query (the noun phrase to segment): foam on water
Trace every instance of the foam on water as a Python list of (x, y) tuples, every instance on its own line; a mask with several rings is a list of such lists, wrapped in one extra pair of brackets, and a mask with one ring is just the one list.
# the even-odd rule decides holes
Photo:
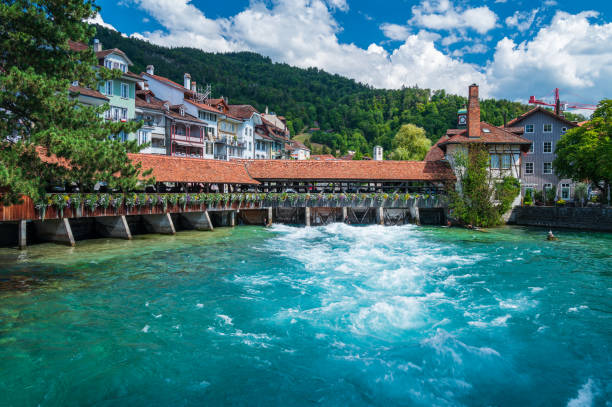
[[(409, 226), (393, 227), (332, 225), (308, 228), (287, 226), (226, 228), (204, 233), (182, 232), (173, 237), (139, 238), (129, 242), (102, 242), (104, 256), (92, 256), (99, 247), (85, 242), (82, 261), (54, 262), (52, 267), (22, 257), (10, 265), (9, 276), (36, 273), (43, 286), (23, 293), (0, 293), (0, 394), (7, 395), (8, 405), (328, 405), (332, 406), (409, 405), (423, 406), (486, 405), (598, 405), (611, 398), (611, 366), (610, 239), (593, 233), (568, 235), (551, 246), (539, 232), (516, 228), (486, 232)], [(31, 383), (27, 393), (22, 391), (23, 383)]]

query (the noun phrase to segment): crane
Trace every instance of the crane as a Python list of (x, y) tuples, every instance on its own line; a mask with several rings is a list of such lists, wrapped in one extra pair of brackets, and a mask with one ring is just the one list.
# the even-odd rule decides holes
[(548, 103), (544, 101), (536, 99), (535, 96), (530, 96), (528, 103), (531, 104), (547, 106), (554, 107), (554, 111), (558, 116), (562, 110), (564, 111), (568, 109), (579, 109), (596, 110), (597, 106), (596, 105), (588, 104), (576, 103), (561, 101), (559, 97), (559, 88), (554, 88), (554, 103)]

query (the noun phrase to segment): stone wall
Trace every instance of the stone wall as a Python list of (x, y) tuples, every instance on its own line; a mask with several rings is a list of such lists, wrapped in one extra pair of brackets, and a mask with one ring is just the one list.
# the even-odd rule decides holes
[(576, 229), (602, 231), (612, 232), (612, 208), (587, 207), (583, 208), (575, 207), (535, 207), (515, 207), (512, 212), (511, 222), (518, 225)]

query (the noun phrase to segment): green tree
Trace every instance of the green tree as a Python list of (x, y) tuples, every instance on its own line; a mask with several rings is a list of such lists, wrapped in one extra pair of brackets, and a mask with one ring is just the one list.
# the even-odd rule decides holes
[(556, 174), (563, 178), (570, 178), (576, 181), (588, 181), (597, 186), (603, 185), (604, 190), (608, 192), (605, 196), (609, 196), (609, 190), (612, 179), (612, 99), (607, 99), (600, 102), (590, 121), (583, 126), (570, 129), (558, 142), (555, 150), (556, 156), (553, 164)]
[(513, 201), (520, 194), (520, 185), (518, 180), (512, 177), (505, 177), (501, 182), (497, 182), (491, 178), (489, 167), (489, 153), (484, 144), (473, 144), (467, 154), (458, 153), (453, 157), (454, 165), (458, 170), (458, 186), (457, 191), (451, 188), (449, 192), (451, 215), (459, 221), (467, 225), (486, 227), (496, 226), (502, 223), (502, 215), (509, 210)]
[(425, 130), (413, 124), (402, 125), (392, 141), (392, 145), (394, 150), (391, 156), (393, 160), (412, 160), (416, 161), (423, 160), (425, 156), (431, 147), (431, 141), (426, 136)]
[(92, 0), (4, 0), (0, 5), (0, 46), (2, 53), (0, 60), (0, 183), (3, 204), (17, 203), (23, 193), (37, 200), (49, 184), (75, 181), (84, 186), (92, 186), (98, 181), (106, 181), (110, 187), (131, 188), (138, 182), (139, 169), (131, 165), (125, 153), (139, 151), (135, 142), (126, 143), (109, 139), (109, 135), (137, 130), (139, 123), (113, 123), (104, 121), (100, 115), (109, 107), (95, 108), (79, 104), (75, 94), (68, 93), (72, 81), (78, 81), (81, 86), (96, 88), (100, 80), (118, 76), (120, 73), (97, 67), (97, 60), (91, 48), (80, 51), (71, 50), (69, 40), (88, 43), (96, 30), (83, 21), (93, 16), (99, 9)]

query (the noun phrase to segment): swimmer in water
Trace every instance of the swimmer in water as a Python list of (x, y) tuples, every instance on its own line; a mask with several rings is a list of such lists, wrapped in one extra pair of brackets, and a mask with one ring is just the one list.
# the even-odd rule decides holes
[(553, 232), (551, 231), (553, 230), (549, 230), (547, 237), (547, 240), (550, 241), (554, 241), (558, 240), (558, 238), (554, 236)]

